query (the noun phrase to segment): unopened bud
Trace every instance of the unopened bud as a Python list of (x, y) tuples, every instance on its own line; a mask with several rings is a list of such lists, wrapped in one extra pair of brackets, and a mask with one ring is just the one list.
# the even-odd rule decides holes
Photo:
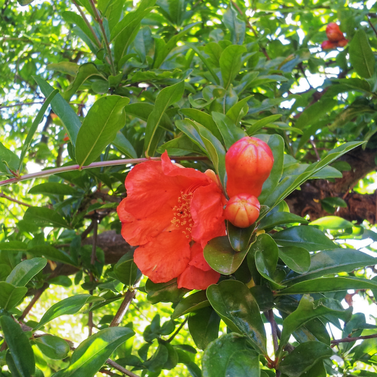
[(273, 155), (271, 150), (267, 144), (258, 138), (247, 136), (234, 143), (229, 149), (225, 156), (227, 176), (227, 192), (230, 197), (240, 194), (248, 194), (257, 197), (261, 194), (263, 184), (270, 174), (274, 161)]
[(254, 196), (246, 194), (242, 194), (231, 197), (228, 202), (224, 212), (225, 219), (229, 221), (235, 226), (241, 228), (246, 228), (253, 224), (258, 219), (260, 211), (260, 204), (257, 198)]
[(326, 28), (326, 34), (330, 42), (338, 42), (344, 39), (344, 36), (338, 25), (335, 23), (329, 23)]

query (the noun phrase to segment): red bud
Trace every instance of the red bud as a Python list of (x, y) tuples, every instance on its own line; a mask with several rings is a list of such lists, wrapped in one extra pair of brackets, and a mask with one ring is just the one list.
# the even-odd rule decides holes
[(329, 23), (326, 28), (326, 33), (328, 38), (330, 42), (338, 42), (344, 39), (344, 36), (339, 27), (336, 23)]
[(246, 136), (235, 143), (229, 148), (225, 158), (227, 175), (227, 192), (230, 197), (240, 194), (246, 194), (258, 197), (261, 192), (263, 184), (270, 174), (274, 160), (272, 152), (267, 144), (258, 138)]
[(337, 47), (337, 43), (334, 43), (328, 40), (324, 41), (321, 45), (322, 50), (326, 50), (335, 49)]
[(248, 227), (254, 223), (259, 216), (260, 208), (260, 204), (257, 198), (254, 196), (246, 194), (242, 194), (231, 197), (228, 202), (224, 212), (225, 219), (229, 220), (233, 225), (240, 228), (244, 228)]
[(347, 38), (346, 40), (345, 38), (341, 40), (337, 43), (338, 45), (338, 47), (345, 47), (348, 43), (349, 42)]

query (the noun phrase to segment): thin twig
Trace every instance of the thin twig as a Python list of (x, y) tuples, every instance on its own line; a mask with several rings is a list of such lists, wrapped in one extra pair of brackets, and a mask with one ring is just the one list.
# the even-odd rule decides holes
[(91, 257), (91, 265), (93, 265), (95, 264), (96, 256), (97, 238), (98, 234), (98, 223), (97, 216), (94, 216), (96, 217), (92, 220), (93, 224), (93, 241)]
[(171, 342), (184, 326), (188, 320), (188, 318), (186, 318), (181, 324), (178, 328), (170, 337), (167, 341), (169, 343)]
[(320, 161), (320, 156), (317, 149), (316, 145), (313, 140), (309, 139), (310, 142), (313, 147), (314, 150), (318, 161)]
[(110, 325), (110, 327), (114, 327), (119, 326), (119, 325), (122, 321), (128, 309), (131, 302), (135, 296), (136, 295), (136, 291), (128, 289), (124, 297), (123, 301), (120, 306)]
[(370, 25), (376, 35), (377, 35), (377, 31), (373, 24), (372, 23), (370, 19), (370, 15), (368, 14), (367, 16), (369, 25)]
[(29, 207), (33, 207), (31, 205), (18, 200), (10, 197), (5, 194), (1, 192), (0, 193), (0, 197), (4, 198), (15, 203), (25, 206)]
[(275, 356), (279, 346), (278, 345), (277, 325), (274, 317), (273, 310), (271, 309), (269, 310), (268, 311), (268, 319), (270, 323), (271, 327), (272, 334), (273, 338), (274, 350)]
[(130, 377), (139, 377), (139, 376), (124, 368), (120, 365), (114, 361), (110, 359), (107, 359), (106, 363), (124, 374), (125, 374)]
[(49, 285), (50, 284), (46, 283), (39, 289), (38, 289), (36, 293), (28, 305), (24, 310), (19, 318), (19, 321), (23, 321), (35, 304), (39, 299), (44, 292), (49, 286)]
[(374, 334), (370, 335), (355, 337), (348, 337), (336, 340), (332, 340), (331, 343), (332, 344), (336, 345), (340, 343), (344, 343), (353, 342), (358, 340), (367, 339), (377, 338), (377, 334)]
[[(2, 186), (22, 181), (51, 175), (56, 174), (78, 170), (83, 170), (101, 167), (120, 166), (118, 165), (136, 164), (152, 160), (158, 161), (162, 159), (159, 157), (153, 157), (149, 158), (141, 158), (131, 159), (115, 160), (103, 161), (95, 162), (87, 166), (73, 165), (56, 168), (49, 169), (38, 172), (12, 178), (0, 182), (0, 186)], [(178, 156), (174, 157), (172, 155), (169, 159), (178, 161), (193, 160), (208, 160), (208, 158), (204, 156)]]
[(17, 103), (10, 105), (0, 105), (0, 109), (6, 108), (10, 108), (19, 106), (23, 106), (37, 104), (42, 104), (45, 102), (20, 102), (22, 103)]

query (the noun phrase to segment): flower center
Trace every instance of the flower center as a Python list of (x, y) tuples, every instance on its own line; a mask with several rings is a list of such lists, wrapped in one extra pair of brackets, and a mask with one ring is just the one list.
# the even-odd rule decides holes
[(186, 194), (181, 190), (181, 194), (178, 199), (178, 203), (173, 209), (173, 218), (170, 222), (177, 228), (181, 228), (184, 235), (189, 239), (191, 238), (191, 231), (194, 223), (190, 211), (190, 203), (192, 198), (193, 192)]

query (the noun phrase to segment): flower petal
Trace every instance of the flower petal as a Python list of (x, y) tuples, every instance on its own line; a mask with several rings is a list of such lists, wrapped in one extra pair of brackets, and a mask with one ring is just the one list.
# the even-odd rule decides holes
[(194, 244), (191, 248), (191, 259), (189, 265), (197, 268), (202, 270), (203, 271), (209, 271), (213, 269), (209, 266), (204, 257), (203, 251), (203, 247), (198, 243), (194, 243)]
[(209, 285), (217, 283), (220, 277), (220, 274), (213, 270), (207, 271), (203, 271), (193, 266), (189, 266), (177, 279), (178, 284), (178, 288), (184, 288), (192, 290), (193, 289), (202, 290), (206, 289)]
[(219, 188), (212, 182), (211, 185), (200, 187), (195, 191), (191, 203), (191, 214), (194, 221), (194, 225), (192, 229), (192, 236), (194, 240), (201, 243), (203, 248), (207, 242), (213, 238), (225, 235), (224, 209), (223, 208), (225, 202), (225, 198)]
[(144, 245), (137, 248), (134, 255), (134, 261), (143, 274), (147, 276), (155, 283), (160, 283), (167, 282), (174, 278), (178, 277), (185, 269), (187, 267), (190, 260), (190, 248), (188, 240), (180, 230), (177, 231), (165, 232), (160, 233), (156, 238)]

